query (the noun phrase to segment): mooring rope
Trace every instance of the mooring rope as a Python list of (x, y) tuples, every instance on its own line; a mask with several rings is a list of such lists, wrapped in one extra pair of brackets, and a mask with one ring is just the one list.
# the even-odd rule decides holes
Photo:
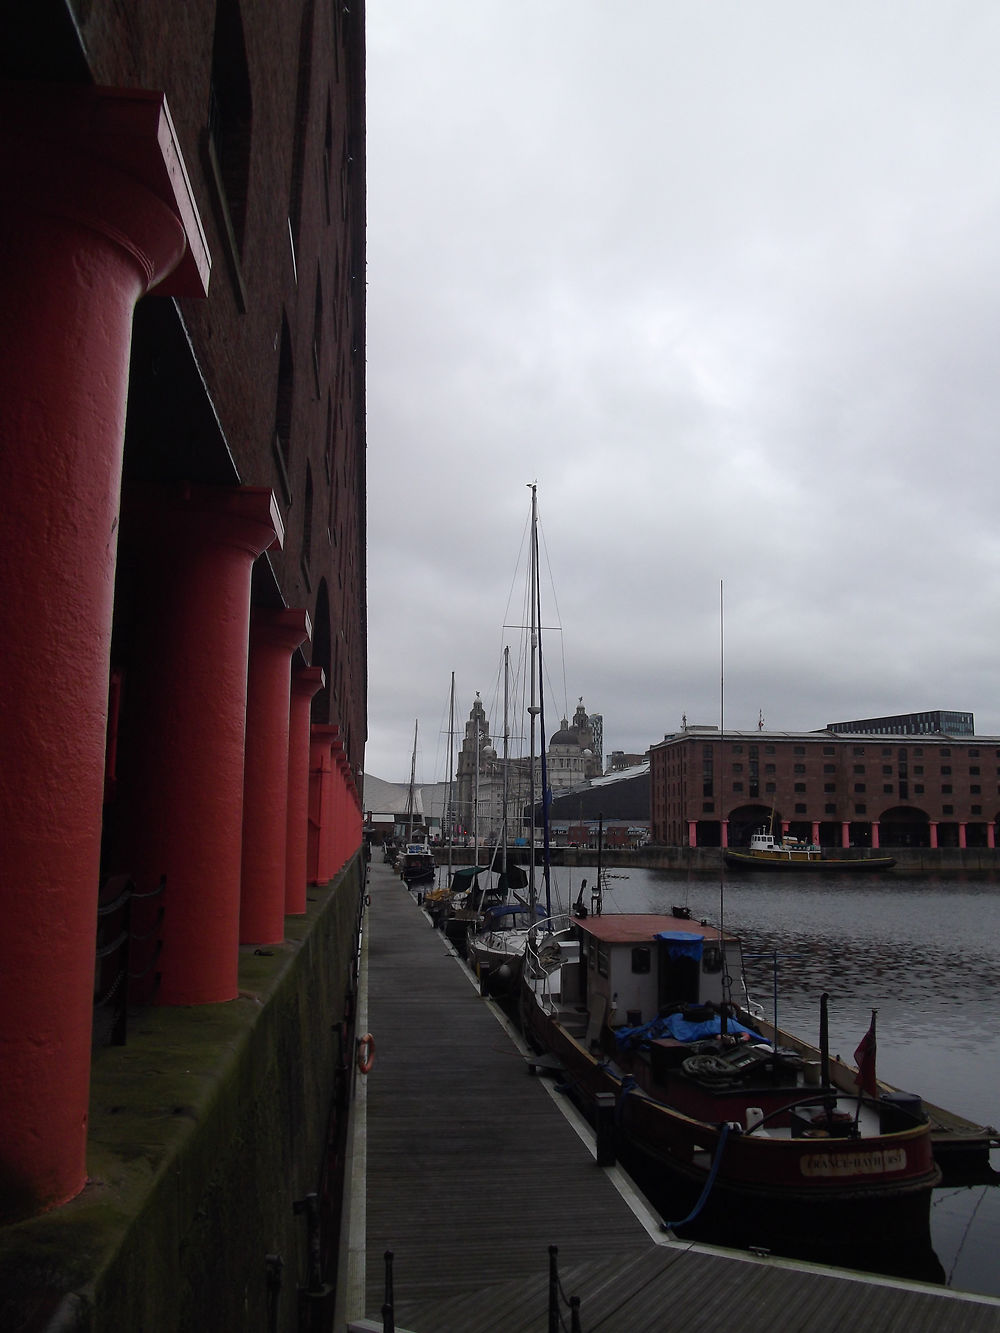
[(671, 1231), (692, 1221), (698, 1216), (708, 1198), (716, 1179), (731, 1126), (727, 1123), (723, 1123), (721, 1131), (719, 1141), (709, 1174), (700, 1196), (692, 1211), (684, 1219), (674, 1222), (661, 1222), (661, 1229), (665, 1231)]

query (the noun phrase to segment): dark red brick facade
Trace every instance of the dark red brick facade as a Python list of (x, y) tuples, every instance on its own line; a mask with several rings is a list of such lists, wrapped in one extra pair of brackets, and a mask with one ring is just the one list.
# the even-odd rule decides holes
[[(273, 488), (285, 527), (284, 549), (270, 551), (254, 572), (254, 603), (307, 607), (313, 624), (312, 662), (326, 670), (327, 688), (314, 700), (313, 719), (339, 724), (354, 772), (362, 770), (366, 728), (364, 315), (365, 293), (364, 6), (323, 0), (285, 0), (279, 5), (241, 5), (232, 0), (193, 0), (180, 6), (148, 0), (113, 6), (86, 0), (75, 6), (89, 78), (98, 84), (165, 91), (213, 263), (208, 299), (141, 303), (136, 315), (124, 480), (250, 485)], [(249, 112), (245, 177), (231, 192), (240, 194), (241, 240), (233, 243), (225, 181), (220, 186), (211, 126), (214, 86), (235, 62), (245, 75)], [(64, 5), (44, 2), (49, 46), (34, 51), (31, 73), (42, 78), (68, 60), (51, 41)], [(283, 446), (276, 445), (276, 418), (282, 418)], [(234, 49), (233, 34), (242, 35), (242, 51)]]
[(1000, 799), (1000, 742), (995, 738), (927, 736), (846, 736), (829, 733), (725, 733), (708, 729), (683, 732), (651, 747), (651, 829), (653, 840), (668, 845), (745, 845), (752, 829), (773, 819), (775, 827), (833, 846), (993, 846)]

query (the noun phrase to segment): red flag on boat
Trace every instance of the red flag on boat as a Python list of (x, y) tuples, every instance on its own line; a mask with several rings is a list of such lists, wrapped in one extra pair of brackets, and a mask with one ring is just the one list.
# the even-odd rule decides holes
[(877, 1095), (876, 1068), (876, 1018), (877, 1010), (873, 1009), (870, 1026), (855, 1052), (854, 1057), (857, 1067), (855, 1082), (859, 1089), (874, 1099)]

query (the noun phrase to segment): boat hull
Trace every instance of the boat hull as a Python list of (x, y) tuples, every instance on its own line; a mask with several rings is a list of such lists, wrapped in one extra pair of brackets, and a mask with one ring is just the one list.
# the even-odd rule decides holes
[[(683, 1235), (705, 1234), (727, 1245), (760, 1245), (791, 1256), (820, 1258), (823, 1249), (843, 1254), (848, 1243), (863, 1257), (864, 1247), (883, 1241), (888, 1231), (897, 1238), (908, 1236), (930, 1256), (927, 1232), (931, 1190), (941, 1180), (927, 1124), (863, 1139), (770, 1137), (727, 1131), (716, 1174), (704, 1208), (686, 1230), (682, 1225), (708, 1182), (728, 1117), (737, 1115), (737, 1104), (719, 1104), (717, 1122), (695, 1118), (648, 1095), (623, 1065), (616, 1066), (602, 1051), (593, 1053), (527, 995), (522, 1014), (527, 1035), (561, 1063), (569, 1090), (585, 1115), (597, 1122), (600, 1093), (612, 1094), (618, 1156), (659, 1211)], [(921, 1260), (920, 1274), (936, 1280)]]
[(435, 878), (435, 871), (433, 867), (428, 868), (409, 870), (405, 868), (402, 874), (402, 878), (408, 886), (414, 886), (433, 882)]
[(895, 858), (878, 856), (846, 857), (808, 857), (804, 855), (742, 851), (727, 848), (723, 850), (726, 865), (756, 871), (802, 871), (812, 873), (833, 873), (852, 872), (869, 873), (891, 869), (895, 864)]
[(519, 988), (524, 958), (523, 950), (506, 949), (499, 945), (495, 948), (471, 935), (467, 945), (467, 961), (479, 980), (484, 993), (497, 997), (516, 997)]

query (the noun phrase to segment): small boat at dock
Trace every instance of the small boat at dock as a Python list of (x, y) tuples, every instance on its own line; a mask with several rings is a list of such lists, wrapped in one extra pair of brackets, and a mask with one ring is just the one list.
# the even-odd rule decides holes
[(405, 843), (397, 858), (396, 869), (409, 887), (434, 882), (436, 866), (434, 854), (426, 839), (418, 840), (414, 839)]
[(825, 850), (819, 846), (789, 835), (779, 837), (767, 828), (761, 827), (752, 833), (747, 849), (724, 848), (724, 859), (728, 865), (744, 869), (759, 870), (853, 871), (870, 872), (891, 869), (895, 864), (895, 858), (864, 853), (850, 854), (846, 851)]
[(931, 1191), (943, 1178), (938, 1146), (945, 1125), (948, 1163), (987, 1159), (997, 1134), (925, 1106), (920, 1097), (877, 1081), (861, 1044), (857, 1070), (824, 1049), (825, 1008), (818, 1047), (774, 1027), (745, 993), (734, 996), (732, 981), (743, 977), (741, 944), (736, 936), (684, 917), (654, 914), (590, 914), (536, 929), (525, 953), (521, 987), (522, 1024), (527, 1038), (553, 1066), (582, 1110), (597, 1122), (603, 1114), (613, 1116), (619, 1156), (670, 1226), (692, 1236), (703, 1225), (720, 1243), (765, 1246), (781, 1253), (821, 1258), (804, 1240), (841, 1240), (860, 1249), (889, 1230), (902, 1244), (926, 1250)]

